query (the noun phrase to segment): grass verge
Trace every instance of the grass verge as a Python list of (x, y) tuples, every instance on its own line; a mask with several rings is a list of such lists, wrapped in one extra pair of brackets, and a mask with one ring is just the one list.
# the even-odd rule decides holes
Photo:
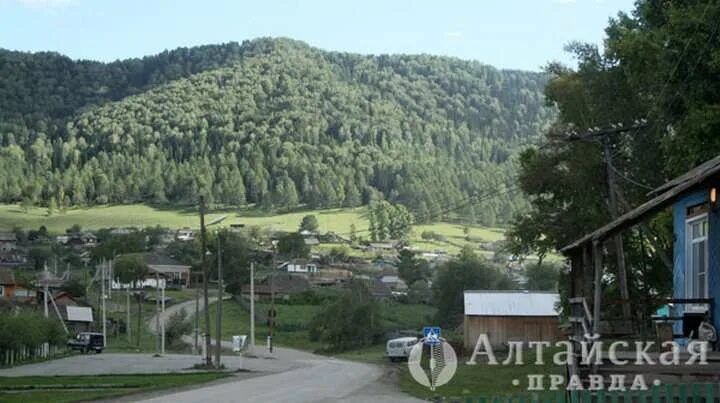
[(16, 377), (0, 377), (0, 401), (7, 403), (37, 403), (42, 402), (65, 403), (114, 397), (140, 392), (147, 392), (199, 384), (221, 379), (231, 375), (227, 373), (209, 372), (207, 373), (177, 374), (108, 375), (86, 376), (38, 376)]

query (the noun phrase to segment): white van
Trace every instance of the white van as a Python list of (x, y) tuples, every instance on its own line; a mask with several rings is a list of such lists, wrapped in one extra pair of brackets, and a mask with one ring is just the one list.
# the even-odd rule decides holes
[(386, 355), (392, 363), (399, 360), (405, 360), (410, 356), (410, 352), (413, 347), (419, 340), (415, 337), (402, 337), (400, 338), (392, 339), (387, 342), (386, 349)]

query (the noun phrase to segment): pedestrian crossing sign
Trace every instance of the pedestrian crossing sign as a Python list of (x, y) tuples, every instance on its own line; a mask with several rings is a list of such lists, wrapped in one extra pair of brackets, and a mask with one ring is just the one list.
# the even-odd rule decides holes
[(427, 345), (435, 345), (441, 343), (440, 337), (441, 335), (441, 331), (440, 327), (424, 327), (423, 330), (424, 343)]

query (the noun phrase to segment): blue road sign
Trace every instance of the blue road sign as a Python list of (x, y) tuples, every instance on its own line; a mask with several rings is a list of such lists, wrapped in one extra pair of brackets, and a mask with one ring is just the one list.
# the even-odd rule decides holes
[(424, 343), (428, 345), (433, 345), (440, 344), (441, 328), (439, 327), (424, 327), (423, 329)]

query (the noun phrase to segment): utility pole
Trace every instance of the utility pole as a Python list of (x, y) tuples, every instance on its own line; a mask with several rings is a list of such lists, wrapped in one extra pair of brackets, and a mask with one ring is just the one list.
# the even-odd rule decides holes
[(220, 235), (220, 231), (217, 234), (217, 265), (218, 273), (217, 277), (218, 281), (218, 291), (216, 325), (216, 348), (215, 355), (216, 367), (220, 369), (221, 361), (221, 352), (222, 348), (221, 341), (222, 340), (221, 333), (222, 309), (223, 287), (223, 279), (221, 258), (222, 258)]
[(159, 274), (160, 273), (156, 272), (156, 316), (155, 314), (156, 322), (155, 326), (156, 338), (157, 342), (156, 343), (156, 347), (159, 354), (161, 347), (160, 322), (160, 281)]
[(130, 282), (127, 287), (126, 302), (126, 331), (127, 335), (128, 343), (132, 343), (131, 332), (131, 327), (132, 329), (131, 323), (130, 300), (131, 291), (131, 287)]
[(252, 354), (255, 344), (255, 304), (254, 281), (254, 262), (251, 262), (250, 269), (250, 298), (251, 296), (250, 305), (250, 351)]
[[(593, 140), (599, 137), (603, 148), (603, 158), (607, 173), (608, 191), (608, 207), (610, 215), (613, 221), (620, 216), (620, 211), (618, 207), (617, 198), (620, 192), (615, 179), (615, 168), (613, 167), (611, 151), (609, 141), (609, 136), (643, 128), (647, 126), (647, 122), (643, 119), (635, 122), (633, 125), (625, 127), (621, 124), (612, 125), (611, 129), (604, 129), (594, 128), (583, 134), (579, 134), (574, 132), (560, 138), (564, 141)], [(613, 238), (615, 252), (617, 260), (618, 272), (618, 286), (620, 290), (621, 299), (623, 300), (622, 307), (624, 319), (628, 320), (631, 316), (631, 311), (629, 303), (629, 290), (627, 282), (627, 275), (622, 234), (616, 234)]]
[[(627, 281), (626, 265), (624, 253), (624, 249), (622, 235), (618, 233), (612, 238), (615, 246), (618, 270), (618, 283), (621, 295), (623, 316), (626, 321), (631, 318), (631, 312), (629, 302), (629, 291)], [(609, 142), (607, 135), (602, 140), (607, 175), (610, 213), (613, 220), (617, 219), (620, 215), (616, 195), (620, 192), (617, 187)]]
[(204, 196), (200, 195), (200, 215), (201, 235), (201, 254), (203, 274), (203, 298), (205, 314), (205, 335), (204, 339), (205, 349), (205, 363), (208, 368), (212, 366), (210, 331), (210, 317), (208, 291), (208, 270), (206, 252), (206, 235), (205, 220), (204, 216), (205, 212), (205, 203)]
[(272, 354), (273, 352), (273, 344), (274, 326), (276, 310), (275, 309), (275, 296), (274, 281), (276, 266), (276, 246), (273, 240), (273, 248), (271, 274), (271, 308), (268, 316), (269, 318), (269, 328), (268, 345), (269, 353)]
[(48, 274), (47, 267), (45, 264), (44, 269), (44, 314), (45, 318), (49, 318), (48, 305), (48, 294), (49, 290), (48, 281)]
[(102, 323), (103, 343), (103, 347), (107, 347), (107, 336), (106, 332), (107, 328), (106, 313), (106, 289), (105, 291), (106, 286), (105, 282), (107, 266), (107, 262), (104, 258), (101, 268), (102, 272), (101, 273), (101, 293), (102, 315)]
[[(163, 319), (160, 323), (161, 343), (161, 355), (165, 355), (165, 322)], [(161, 289), (161, 313), (164, 314), (165, 312), (165, 288), (166, 282)]]
[(199, 299), (200, 301), (199, 277), (200, 273), (193, 273), (195, 276), (195, 314), (194, 318), (195, 323), (194, 330), (194, 335), (193, 354), (198, 354), (199, 348)]

